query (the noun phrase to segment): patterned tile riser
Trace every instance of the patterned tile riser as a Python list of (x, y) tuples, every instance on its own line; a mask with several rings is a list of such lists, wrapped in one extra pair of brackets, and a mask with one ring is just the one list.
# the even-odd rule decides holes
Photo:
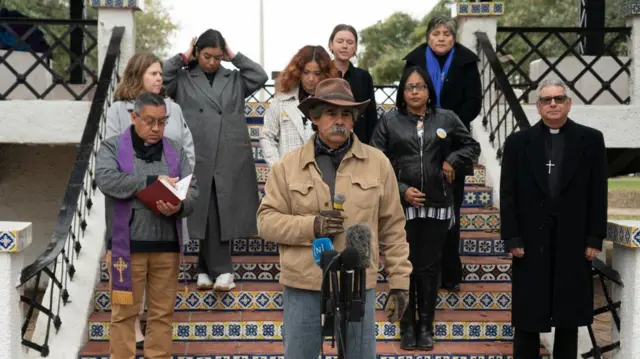
[[(501, 256), (505, 255), (504, 241), (498, 239), (461, 239), (460, 244), (460, 254), (464, 256)], [(234, 239), (232, 243), (231, 250), (232, 255), (239, 255), (237, 256), (250, 255), (255, 256), (278, 255), (278, 248), (277, 244), (258, 238), (242, 238), (240, 239)], [(185, 254), (190, 255), (196, 255), (199, 251), (199, 242), (195, 241), (185, 246)]]
[[(472, 264), (464, 263), (462, 267), (464, 283), (510, 283), (512, 278), (511, 264)], [(235, 280), (240, 281), (263, 282), (277, 282), (279, 279), (280, 265), (272, 263), (259, 264), (257, 263), (250, 263), (248, 264), (233, 264)], [(196, 264), (183, 264), (185, 271), (180, 273), (180, 281), (194, 282), (198, 273)], [(105, 263), (101, 263), (101, 280), (108, 283), (109, 277), (108, 269)], [(387, 281), (387, 275), (381, 263), (378, 273), (378, 283), (383, 283)]]
[[(481, 355), (459, 354), (436, 354), (432, 355), (428, 354), (408, 355), (403, 354), (401, 355), (392, 355), (378, 354), (376, 359), (513, 359), (513, 356), (509, 355)], [(172, 356), (171, 359), (285, 359), (283, 355), (272, 355), (252, 354), (242, 355), (244, 354), (230, 355), (223, 355), (189, 355), (185, 356), (181, 355), (177, 356)], [(110, 356), (80, 356), (79, 359), (110, 359)], [(337, 359), (337, 355), (326, 355), (320, 359)], [(541, 356), (540, 359), (550, 359), (550, 356)], [(142, 355), (134, 357), (137, 359), (145, 359)]]
[[(250, 321), (242, 322), (199, 322), (195, 321), (187, 323), (172, 323), (173, 329), (173, 341), (282, 341), (282, 322), (274, 321), (254, 322)], [(513, 337), (513, 328), (510, 323), (476, 322), (436, 322), (434, 328), (435, 339), (441, 341), (511, 341)], [(375, 326), (375, 333), (377, 341), (396, 341), (400, 339), (398, 323), (377, 322)], [(109, 341), (109, 322), (89, 322), (89, 341)]]
[[(204, 291), (189, 292), (185, 298), (185, 294), (181, 291), (176, 294), (175, 311), (236, 311), (240, 310), (261, 311), (279, 311), (283, 309), (282, 291), (258, 291), (219, 293)], [(472, 292), (446, 293), (440, 292), (437, 301), (437, 310), (471, 310), (494, 311), (506, 311), (511, 309), (511, 293), (493, 292)], [(110, 291), (95, 291), (95, 311), (111, 311)], [(376, 310), (382, 310), (387, 297), (387, 292), (377, 292), (376, 297)]]

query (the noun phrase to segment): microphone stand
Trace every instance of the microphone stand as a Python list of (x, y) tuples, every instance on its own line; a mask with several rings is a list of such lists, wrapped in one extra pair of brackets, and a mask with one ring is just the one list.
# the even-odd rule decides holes
[(337, 324), (339, 325), (338, 332), (338, 352), (337, 359), (347, 359), (346, 353), (347, 349), (346, 346), (348, 334), (347, 329), (347, 322), (351, 321), (351, 309), (353, 297), (353, 284), (354, 270), (340, 270), (340, 300), (338, 308), (339, 315)]

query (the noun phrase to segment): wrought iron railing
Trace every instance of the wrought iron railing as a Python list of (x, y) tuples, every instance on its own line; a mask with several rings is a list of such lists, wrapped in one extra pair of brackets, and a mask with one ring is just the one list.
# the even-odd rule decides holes
[[(69, 95), (59, 97), (70, 97), (75, 100), (85, 100), (98, 83), (97, 70), (97, 20), (70, 20), (14, 18), (1, 18), (0, 23), (0, 91), (0, 100), (14, 99), (45, 99), (51, 97), (53, 91), (61, 87)], [(27, 62), (15, 54), (26, 53), (32, 55)]]
[[(505, 73), (513, 87), (523, 92), (517, 97), (519, 101), (529, 102), (530, 94), (546, 76), (557, 77), (567, 84), (570, 89), (575, 101), (590, 105), (595, 102), (611, 104), (628, 104), (630, 99), (628, 92), (628, 76), (630, 72), (631, 57), (628, 56), (627, 41), (632, 28), (624, 27), (599, 29), (566, 27), (498, 27), (496, 52), (504, 61)], [(604, 33), (604, 51), (591, 57), (583, 54), (581, 45), (592, 32)], [(531, 62), (541, 60), (532, 70)], [(607, 60), (605, 64), (603, 57)]]
[[(32, 297), (21, 296), (21, 301), (28, 305), (22, 328), (22, 344), (41, 353), (45, 358), (49, 352), (48, 342), (51, 334), (51, 326), (58, 330), (63, 322), (59, 315), (62, 304), (66, 305), (71, 294), (67, 290), (68, 281), (73, 279), (75, 271), (74, 263), (82, 247), (82, 238), (87, 225), (87, 218), (93, 205), (92, 198), (96, 190), (95, 175), (95, 159), (106, 130), (105, 123), (106, 111), (111, 104), (115, 88), (119, 80), (118, 70), (121, 43), (125, 29), (121, 26), (113, 29), (107, 52), (81, 140), (74, 165), (64, 195), (51, 242), (44, 252), (32, 263), (23, 269), (19, 287), (34, 280), (37, 288), (42, 280), (49, 280), (50, 294), (39, 303), (36, 299), (35, 292)], [(37, 343), (25, 338), (28, 325), (36, 310), (47, 317), (46, 335), (43, 343)]]
[(493, 47), (486, 33), (482, 32), (476, 32), (477, 44), (477, 52), (480, 58), (480, 73), (482, 85), (483, 102), (482, 107), (482, 124), (489, 134), (490, 141), (497, 153), (497, 158), (501, 159), (505, 140), (510, 134), (520, 129), (530, 128), (530, 124), (524, 111), (512, 87)]

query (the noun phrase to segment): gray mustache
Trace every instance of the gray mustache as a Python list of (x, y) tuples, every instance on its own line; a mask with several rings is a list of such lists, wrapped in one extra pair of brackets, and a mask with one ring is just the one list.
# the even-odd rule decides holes
[(346, 129), (344, 127), (340, 126), (332, 126), (330, 130), (331, 133), (334, 134), (342, 134), (347, 135), (348, 133)]

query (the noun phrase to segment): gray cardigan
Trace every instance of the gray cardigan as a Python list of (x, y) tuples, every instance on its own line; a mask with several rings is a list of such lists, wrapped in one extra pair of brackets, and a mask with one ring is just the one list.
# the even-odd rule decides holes
[[(180, 106), (169, 98), (165, 99), (167, 109), (168, 121), (165, 129), (164, 136), (170, 139), (184, 150), (191, 169), (195, 168), (195, 152), (192, 134), (185, 120)], [(134, 107), (134, 101), (115, 101), (109, 108), (107, 112), (106, 125), (106, 139), (119, 135), (131, 126), (131, 113)]]

